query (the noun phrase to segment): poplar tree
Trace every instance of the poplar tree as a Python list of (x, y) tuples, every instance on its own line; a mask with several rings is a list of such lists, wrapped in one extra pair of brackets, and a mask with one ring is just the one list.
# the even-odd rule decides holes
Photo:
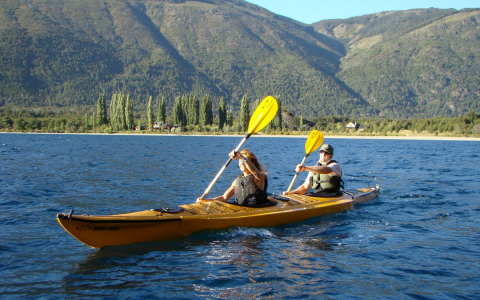
[(184, 116), (184, 123), (187, 125), (197, 125), (199, 122), (199, 102), (196, 96), (194, 95), (187, 95), (182, 98), (182, 105)]
[(117, 126), (117, 116), (116, 112), (117, 108), (117, 94), (113, 94), (112, 97), (110, 104), (110, 123), (113, 130), (116, 130)]
[(198, 125), (199, 123), (199, 101), (197, 97), (196, 96), (192, 96), (192, 97), (189, 104), (190, 115), (191, 122), (190, 120), (189, 124), (194, 125)]
[(157, 114), (157, 121), (159, 121), (165, 124), (166, 120), (165, 100), (165, 99), (166, 98), (162, 97), (159, 102)]
[(147, 113), (148, 121), (148, 125), (150, 129), (150, 131), (153, 131), (154, 116), (152, 106), (152, 96), (150, 96), (148, 102)]
[(212, 104), (210, 100), (210, 96), (208, 95), (209, 94), (205, 95), (203, 100), (202, 103), (200, 111), (200, 125), (204, 126), (207, 125), (212, 125), (213, 123), (213, 119)]
[(123, 113), (121, 104), (122, 100), (122, 94), (116, 94), (115, 106), (115, 131), (120, 131), (118, 130), (123, 129), (122, 126), (122, 117)]
[(211, 96), (207, 94), (204, 98), (205, 108), (205, 124), (208, 125), (212, 125), (213, 123), (213, 112), (212, 103), (210, 97)]
[(126, 97), (124, 94), (120, 94), (119, 96), (118, 94), (117, 105), (117, 110), (118, 124), (118, 128), (122, 130), (123, 130), (127, 129), (126, 122)]
[(100, 94), (98, 99), (97, 102), (97, 123), (94, 125), (99, 125), (99, 126), (108, 124), (107, 113), (106, 109), (105, 96), (104, 94)]
[(134, 121), (133, 104), (133, 100), (128, 96), (127, 95), (126, 104), (126, 110), (125, 108), (126, 114), (126, 126), (128, 130), (133, 130), (135, 126)]
[(280, 130), (280, 132), (283, 128), (282, 119), (282, 113), (281, 102), (279, 101), (277, 101), (278, 105), (278, 109), (275, 118), (274, 123), (275, 129)]
[(181, 97), (177, 97), (175, 100), (172, 113), (172, 119), (173, 123), (180, 126), (184, 126), (182, 122), (183, 122), (183, 118), (182, 101)]
[(189, 124), (190, 119), (191, 119), (190, 115), (189, 104), (191, 98), (190, 95), (182, 95), (181, 98), (182, 110), (183, 114), (182, 116), (182, 120), (181, 124)]
[(220, 99), (219, 108), (219, 112), (218, 110), (219, 116), (219, 129), (222, 130), (226, 122), (226, 113), (224, 97), (222, 96)]
[(250, 119), (249, 110), (249, 104), (246, 93), (242, 98), (241, 102), (240, 113), (240, 127), (241, 131), (247, 131), (248, 129), (249, 117)]
[(204, 99), (200, 105), (199, 118), (199, 124), (200, 126), (204, 126), (207, 124), (205, 123), (206, 119), (205, 106)]

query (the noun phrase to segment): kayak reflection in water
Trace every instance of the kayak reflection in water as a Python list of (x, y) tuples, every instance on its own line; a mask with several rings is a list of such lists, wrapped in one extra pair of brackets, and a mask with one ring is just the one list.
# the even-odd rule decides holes
[(248, 149), (245, 149), (239, 152), (231, 151), (228, 155), (234, 160), (239, 159), (239, 167), (242, 172), (242, 174), (237, 177), (223, 195), (214, 198), (201, 200), (199, 197), (196, 202), (209, 201), (218, 201), (227, 202), (231, 197), (235, 195), (235, 200), (236, 204), (247, 206), (256, 206), (265, 204), (269, 202), (267, 197), (268, 175), (266, 171), (258, 161), (257, 157)]

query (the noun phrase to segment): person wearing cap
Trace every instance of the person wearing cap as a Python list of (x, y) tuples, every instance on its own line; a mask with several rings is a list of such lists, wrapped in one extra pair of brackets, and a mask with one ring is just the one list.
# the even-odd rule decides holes
[[(334, 151), (332, 146), (328, 144), (323, 144), (320, 149), (320, 158), (316, 166), (302, 166), (301, 164), (297, 165), (296, 170), (297, 172), (308, 171), (309, 173), (304, 183), (294, 190), (289, 193), (294, 194), (304, 194), (312, 188), (313, 188), (313, 193), (309, 193), (310, 196), (329, 197), (339, 196), (341, 193), (340, 189), (343, 188), (343, 180), (341, 179), (342, 171), (341, 167), (336, 161), (332, 159)], [(284, 194), (288, 194), (285, 191)]]

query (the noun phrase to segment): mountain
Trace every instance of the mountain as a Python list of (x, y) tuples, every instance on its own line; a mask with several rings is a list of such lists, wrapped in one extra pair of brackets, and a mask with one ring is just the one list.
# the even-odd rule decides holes
[(451, 9), (446, 10), (432, 9), (418, 9), (414, 10), (387, 12), (348, 19), (324, 21), (313, 24), (316, 31), (341, 41), (346, 47), (346, 54), (341, 60), (340, 71), (337, 76), (366, 100), (382, 115), (392, 117), (405, 117), (413, 115), (423, 117), (462, 115), (471, 109), (480, 112), (480, 11), (470, 9), (459, 11)]
[(282, 108), (304, 116), (336, 115), (405, 117), (410, 116), (452, 116), (479, 109), (478, 59), (479, 25), (479, 10), (462, 11), (433, 9), (391, 12), (342, 20), (328, 20), (309, 25), (276, 15), (260, 7), (241, 0), (215, 0), (193, 1), (171, 0), (86, 0), (80, 1), (58, 0), (8, 0), (0, 8), (0, 105), (21, 107), (64, 106), (74, 109), (86, 108), (95, 104), (99, 93), (105, 93), (108, 99), (114, 93), (129, 94), (134, 100), (137, 109), (143, 109), (150, 95), (158, 98), (165, 96), (167, 107), (172, 107), (175, 97), (190, 93), (201, 97), (208, 93), (215, 99), (224, 96), (228, 108), (238, 111), (241, 97), (246, 93), (251, 101), (272, 94), (282, 102)]

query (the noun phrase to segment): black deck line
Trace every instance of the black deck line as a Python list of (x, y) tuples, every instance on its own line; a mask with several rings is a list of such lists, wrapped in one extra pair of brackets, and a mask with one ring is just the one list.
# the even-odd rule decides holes
[(68, 215), (64, 214), (58, 214), (57, 217), (59, 219), (65, 219), (82, 222), (91, 223), (144, 223), (161, 222), (182, 221), (182, 218), (168, 219), (143, 220), (120, 220), (116, 219), (112, 220), (94, 220), (84, 219), (73, 217), (69, 218)]

